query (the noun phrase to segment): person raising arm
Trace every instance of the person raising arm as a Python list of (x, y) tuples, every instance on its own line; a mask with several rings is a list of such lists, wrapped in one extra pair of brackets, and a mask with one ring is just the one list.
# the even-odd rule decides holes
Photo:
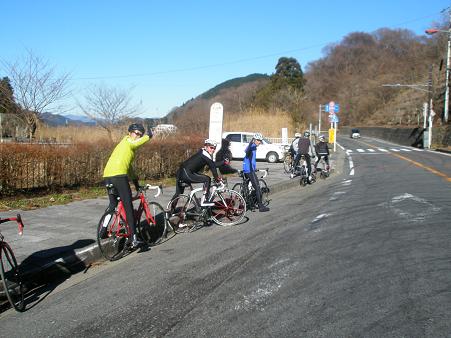
[(136, 150), (144, 144), (149, 141), (152, 136), (152, 132), (149, 127), (146, 135), (144, 135), (145, 130), (142, 124), (134, 123), (129, 126), (128, 133), (117, 145), (110, 156), (108, 161), (104, 169), (103, 177), (106, 185), (111, 184), (115, 189), (115, 193), (111, 193), (111, 189), (109, 190), (109, 205), (105, 212), (113, 212), (118, 203), (117, 197), (119, 196), (122, 201), (126, 215), (126, 221), (131, 230), (129, 241), (133, 249), (143, 242), (138, 239), (136, 233), (136, 221), (134, 215), (132, 200), (132, 194), (128, 179), (131, 179), (137, 191), (139, 188), (139, 183), (138, 178), (134, 171), (132, 164), (134, 159)]

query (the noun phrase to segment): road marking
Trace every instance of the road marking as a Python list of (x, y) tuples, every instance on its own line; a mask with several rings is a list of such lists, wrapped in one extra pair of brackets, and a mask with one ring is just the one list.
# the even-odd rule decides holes
[(346, 194), (346, 192), (342, 191), (336, 191), (338, 192), (334, 192), (332, 196), (330, 197), (329, 201), (333, 201), (338, 200), (339, 196), (343, 194)]
[(313, 219), (311, 223), (315, 223), (318, 222), (324, 218), (326, 218), (330, 215), (328, 214), (322, 214), (318, 215), (315, 219)]
[(364, 152), (364, 150), (359, 148), (355, 150), (357, 150), (357, 152)]
[(413, 151), (411, 149), (401, 148), (399, 149), (402, 151), (408, 152)]
[(383, 148), (376, 148), (379, 150), (383, 152), (389, 152), (389, 151)]
[(408, 193), (404, 193), (404, 194), (392, 197), (390, 201), (379, 204), (379, 205), (389, 209), (396, 215), (402, 218), (408, 219), (411, 222), (422, 222), (429, 216), (439, 212), (441, 208), (435, 206), (431, 203), (422, 198)]
[(392, 155), (409, 162), (419, 167), (429, 171), (433, 173), (438, 176), (443, 177), (446, 181), (451, 182), (451, 177), (449, 177), (445, 174), (433, 168), (426, 165), (424, 165), (418, 162), (405, 157), (398, 154), (392, 154)]
[(346, 153), (348, 153), (348, 154), (353, 152), (353, 150), (348, 149), (347, 148)]
[(344, 186), (349, 186), (352, 182), (352, 180), (346, 180), (341, 184)]
[(349, 163), (350, 171), (349, 175), (354, 175), (354, 164), (351, 156), (349, 155), (348, 154), (348, 159)]
[(371, 152), (375, 152), (375, 150), (373, 149), (367, 149), (367, 151)]
[(345, 148), (338, 143), (337, 144), (344, 152)]
[[(394, 153), (390, 154), (394, 156), (409, 162), (419, 167), (429, 171), (440, 177), (444, 178), (447, 182), (451, 182), (451, 177), (449, 177), (445, 174), (433, 168), (426, 165), (424, 165), (416, 161), (410, 159), (401, 155)], [(365, 144), (373, 148), (376, 148), (376, 147), (372, 145), (362, 141)], [(378, 148), (378, 149), (382, 149), (380, 148)]]
[(282, 259), (266, 267), (262, 267), (266, 270), (254, 285), (251, 290), (241, 290), (236, 294), (240, 298), (233, 307), (235, 311), (247, 311), (252, 312), (259, 311), (263, 312), (268, 301), (268, 299), (278, 292), (285, 282), (295, 270), (295, 269), (299, 262), (292, 262), (288, 259)]
[(390, 150), (396, 152), (400, 152), (400, 150), (395, 148), (390, 148)]

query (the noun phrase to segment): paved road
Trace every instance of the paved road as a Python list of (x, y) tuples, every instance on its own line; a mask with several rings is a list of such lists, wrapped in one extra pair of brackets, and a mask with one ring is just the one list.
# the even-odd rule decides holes
[[(395, 336), (428, 337), (449, 336), (451, 329), (451, 273), (450, 260), (451, 228), (448, 223), (451, 216), (451, 192), (450, 188), (451, 156), (419, 151), (365, 138), (359, 140), (340, 139), (340, 143), (352, 157), (344, 162), (345, 172), (303, 188), (296, 186), (274, 195), (270, 213), (252, 213), (246, 223), (230, 228), (212, 227), (184, 236), (179, 236), (149, 252), (135, 253), (120, 261), (96, 266), (38, 294), (35, 299), (44, 299), (22, 315), (8, 310), (0, 316), (1, 332), (8, 336), (160, 336), (179, 337), (183, 336), (228, 337), (233, 336), (266, 337), (325, 337), (350, 336), (391, 337)], [(376, 148), (388, 150), (369, 151)]]

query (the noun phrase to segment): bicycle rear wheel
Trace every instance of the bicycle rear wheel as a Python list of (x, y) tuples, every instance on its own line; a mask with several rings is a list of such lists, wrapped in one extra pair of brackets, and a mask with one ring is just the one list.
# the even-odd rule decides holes
[(167, 239), (168, 227), (166, 213), (163, 207), (157, 202), (152, 201), (148, 203), (148, 211), (145, 209), (141, 212), (138, 225), (139, 231), (143, 240), (147, 243), (151, 245), (155, 245), (161, 243)]
[(125, 221), (119, 214), (115, 213), (107, 212), (101, 218), (98, 225), (97, 234), (97, 241), (101, 252), (106, 259), (112, 261), (119, 259), (124, 256), (127, 246), (127, 242), (130, 235)]
[(262, 204), (265, 206), (269, 205), (270, 198), (269, 200), (269, 198), (270, 190), (267, 184), (263, 179), (259, 179), (259, 183), (261, 192)]
[(222, 191), (217, 191), (215, 195), (213, 200), (214, 206), (211, 206), (211, 218), (216, 224), (224, 226), (229, 225), (234, 225), (242, 221), (245, 215), (246, 211), (246, 203), (243, 197), (237, 192), (233, 190), (226, 190)]
[(15, 310), (20, 312), (24, 310), (25, 306), (24, 299), (24, 289), (16, 259), (12, 250), (9, 245), (5, 242), (0, 242), (0, 254), (1, 266), (0, 273), (2, 281), (3, 286), (3, 290), (7, 298), (11, 305)]
[(292, 170), (292, 166), (293, 158), (289, 155), (287, 154), (284, 159), (284, 160), (283, 164), (285, 173), (290, 174)]

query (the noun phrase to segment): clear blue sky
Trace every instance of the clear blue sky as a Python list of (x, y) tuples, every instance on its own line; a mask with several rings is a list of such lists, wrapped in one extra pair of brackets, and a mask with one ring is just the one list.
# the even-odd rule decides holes
[[(329, 44), (338, 42), (349, 33), (357, 31), (370, 33), (381, 27), (409, 29), (420, 35), (433, 23), (441, 21), (444, 15), (439, 12), (451, 4), (450, 0), (387, 0), (367, 1), (345, 0), (315, 1), (291, 0), (171, 0), (121, 0), (3, 0), (0, 8), (2, 15), (0, 41), (0, 59), (10, 62), (25, 54), (27, 49), (48, 61), (60, 71), (71, 73), (74, 99), (82, 96), (83, 88), (92, 83), (100, 83), (123, 88), (134, 87), (132, 94), (136, 102), (143, 102), (143, 117), (157, 117), (166, 115), (170, 109), (229, 79), (255, 73), (273, 74), (279, 56), (295, 57), (304, 69), (307, 64), (321, 57), (323, 48)], [(0, 77), (8, 76), (0, 67)]]

